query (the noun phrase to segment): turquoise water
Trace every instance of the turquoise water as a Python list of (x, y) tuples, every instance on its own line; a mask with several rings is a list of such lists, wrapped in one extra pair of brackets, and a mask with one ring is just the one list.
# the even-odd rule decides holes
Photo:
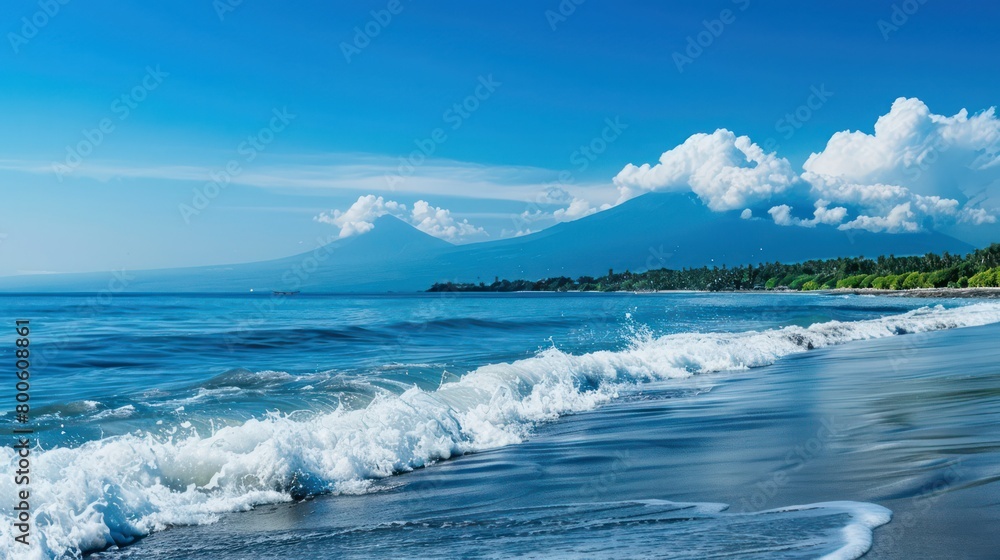
[[(0, 297), (0, 317), (32, 321), (32, 424), (39, 447), (33, 453), (36, 547), (17, 549), (8, 526), (0, 534), (7, 553), (45, 558), (108, 549), (101, 557), (177, 558), (535, 556), (600, 557), (860, 557), (876, 535), (876, 553), (890, 557), (905, 545), (877, 540), (892, 533), (891, 511), (907, 510), (938, 479), (948, 491), (967, 479), (989, 488), (998, 473), (986, 457), (996, 451), (996, 361), (967, 360), (968, 368), (956, 374), (952, 350), (994, 339), (1000, 304), (967, 300), (929, 301), (892, 298), (790, 294), (510, 294), (251, 297), (174, 295)], [(972, 333), (930, 352), (911, 343), (873, 354), (872, 347), (950, 335)], [(0, 487), (0, 511), (11, 516), (13, 453), (8, 449)], [(858, 397), (836, 399), (865, 385), (870, 408), (860, 407)], [(852, 468), (827, 458), (849, 452)], [(13, 337), (0, 357), (13, 358)], [(913, 430), (902, 443), (893, 430)], [(954, 459), (959, 453), (977, 456), (976, 461)], [(823, 367), (838, 371), (831, 382)]]

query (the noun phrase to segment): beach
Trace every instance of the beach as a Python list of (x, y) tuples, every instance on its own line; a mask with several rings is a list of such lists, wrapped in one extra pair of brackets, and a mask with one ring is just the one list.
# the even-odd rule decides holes
[[(221, 558), (304, 558), (338, 546), (338, 541), (324, 542), (319, 536), (353, 527), (415, 521), (456, 513), (473, 523), (487, 519), (496, 512), (536, 505), (658, 497), (691, 502), (721, 501), (737, 512), (827, 501), (832, 497), (876, 503), (893, 510), (893, 522), (874, 531), (874, 546), (865, 559), (990, 559), (1000, 543), (992, 529), (1000, 520), (994, 504), (1000, 496), (996, 465), (1000, 463), (1000, 402), (996, 388), (999, 326), (990, 326), (866, 342), (811, 352), (765, 368), (688, 381), (679, 394), (677, 384), (647, 387), (640, 396), (543, 426), (526, 444), (467, 456), (402, 476), (383, 493), (361, 496), (328, 496), (301, 503), (263, 507), (251, 513), (227, 516), (219, 524), (157, 534), (126, 552), (97, 555), (101, 558), (178, 558), (195, 551), (191, 543), (211, 543)], [(697, 538), (675, 543), (663, 541), (661, 558), (699, 558)], [(971, 356), (964, 368), (954, 369), (948, 352)], [(363, 557), (368, 549), (338, 550), (347, 557)], [(255, 544), (254, 556), (244, 552), (247, 541)], [(403, 530), (393, 538), (410, 538)], [(775, 552), (770, 557), (797, 557)]]

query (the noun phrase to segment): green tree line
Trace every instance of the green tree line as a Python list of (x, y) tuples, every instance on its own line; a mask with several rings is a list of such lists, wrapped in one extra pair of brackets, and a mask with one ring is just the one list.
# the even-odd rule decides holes
[(540, 291), (633, 291), (678, 290), (732, 291), (749, 290), (812, 290), (841, 288), (852, 289), (905, 289), (943, 287), (1000, 287), (1000, 244), (996, 243), (963, 256), (959, 255), (929, 253), (922, 256), (881, 256), (875, 259), (856, 257), (806, 261), (792, 264), (764, 263), (734, 267), (706, 267), (675, 270), (665, 268), (638, 273), (609, 271), (607, 276), (555, 277), (535, 281), (496, 279), (492, 284), (478, 283), (436, 283), (427, 291), (488, 292)]

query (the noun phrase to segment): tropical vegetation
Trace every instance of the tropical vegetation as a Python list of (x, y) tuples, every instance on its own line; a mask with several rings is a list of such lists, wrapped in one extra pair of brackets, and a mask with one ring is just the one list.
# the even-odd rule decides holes
[(491, 292), (538, 291), (643, 291), (676, 290), (737, 291), (746, 290), (796, 290), (861, 289), (894, 290), (928, 288), (1000, 287), (1000, 242), (963, 256), (946, 253), (940, 255), (929, 253), (922, 256), (881, 256), (875, 259), (857, 257), (807, 261), (793, 264), (769, 263), (731, 267), (706, 267), (675, 270), (665, 268), (636, 273), (609, 271), (606, 276), (557, 277), (538, 280), (509, 280), (496, 278), (492, 284), (447, 282), (434, 284), (428, 291)]

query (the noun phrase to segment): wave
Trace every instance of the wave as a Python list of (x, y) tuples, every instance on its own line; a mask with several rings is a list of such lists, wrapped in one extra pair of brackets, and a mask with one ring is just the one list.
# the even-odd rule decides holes
[[(136, 433), (91, 441), (74, 448), (37, 449), (33, 456), (32, 493), (37, 535), (31, 554), (36, 558), (71, 556), (129, 542), (169, 526), (211, 523), (222, 513), (247, 510), (259, 504), (288, 501), (320, 493), (362, 493), (372, 490), (373, 481), (464, 454), (522, 442), (537, 424), (570, 413), (593, 409), (644, 382), (681, 378), (701, 373), (765, 366), (787, 355), (847, 342), (1000, 322), (1000, 304), (982, 303), (948, 309), (938, 306), (872, 320), (822, 323), (757, 332), (676, 334), (659, 337), (644, 334), (623, 350), (573, 355), (552, 347), (522, 361), (485, 365), (431, 392), (414, 387), (397, 394), (378, 394), (365, 408), (291, 416), (274, 413), (202, 435), (192, 428), (167, 435)], [(0, 472), (0, 512), (12, 514), (14, 456), (11, 448), (3, 448)], [(0, 551), (9, 555), (16, 550), (9, 524), (0, 526)]]

